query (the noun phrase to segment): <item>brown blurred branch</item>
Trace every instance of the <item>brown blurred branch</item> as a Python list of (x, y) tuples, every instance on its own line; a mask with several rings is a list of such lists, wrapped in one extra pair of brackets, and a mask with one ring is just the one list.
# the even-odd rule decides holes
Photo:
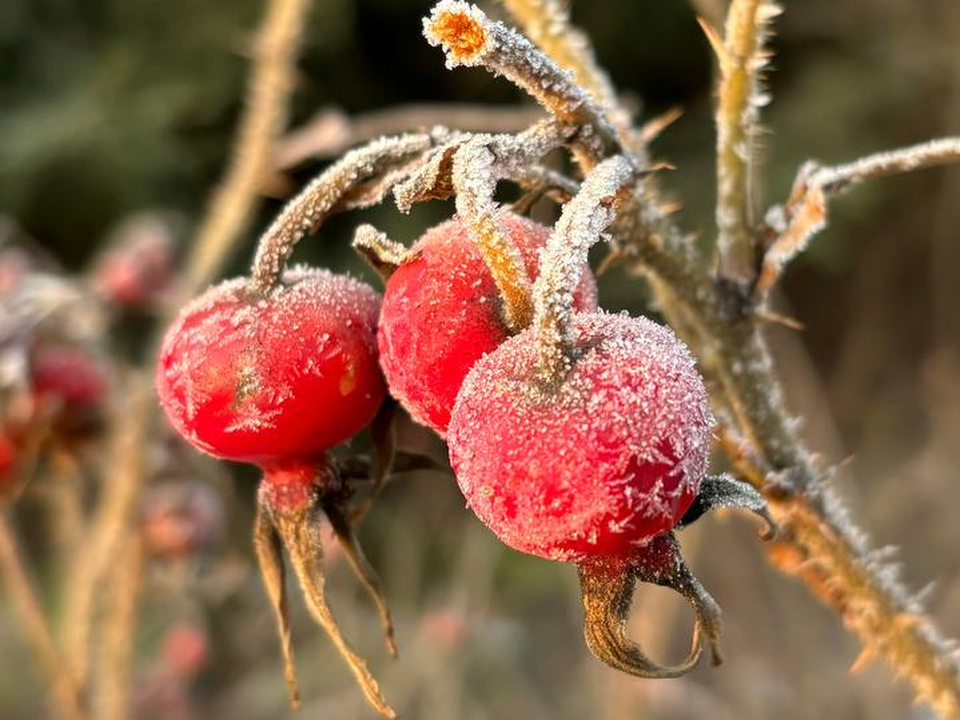
[(244, 113), (239, 124), (232, 160), (225, 176), (213, 197), (207, 214), (197, 234), (187, 266), (187, 287), (183, 292), (188, 298), (212, 278), (229, 248), (246, 223), (265, 177), (272, 168), (275, 142), (287, 123), (287, 101), (294, 83), (296, 57), (303, 25), (311, 0), (270, 0), (253, 51), (253, 62)]
[(531, 105), (499, 107), (463, 104), (406, 104), (367, 113), (349, 116), (337, 107), (322, 109), (315, 117), (277, 141), (274, 156), (274, 170), (289, 169), (309, 159), (320, 159), (338, 156), (353, 146), (382, 136), (414, 131), (426, 131), (437, 125), (468, 131), (495, 133), (517, 132), (544, 118), (543, 110)]
[(51, 686), (52, 701), (57, 714), (67, 720), (82, 720), (85, 716), (82, 710), (80, 689), (75, 677), (56, 646), (45, 615), (39, 602), (27, 568), (5, 509), (0, 511), (0, 570), (6, 590), (10, 595), (20, 619), (25, 637), (29, 641), (41, 667)]

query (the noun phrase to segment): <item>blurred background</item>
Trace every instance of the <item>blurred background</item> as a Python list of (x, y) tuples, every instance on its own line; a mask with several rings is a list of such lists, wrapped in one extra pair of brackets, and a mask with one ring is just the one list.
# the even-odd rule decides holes
[[(397, 624), (400, 661), (385, 658), (375, 611), (334, 551), (327, 556), (329, 601), (402, 717), (435, 720), (695, 718), (922, 718), (907, 687), (879, 662), (851, 671), (859, 646), (800, 584), (769, 569), (753, 521), (739, 516), (710, 517), (683, 534), (688, 561), (725, 610), (724, 666), (702, 665), (682, 680), (647, 682), (622, 676), (595, 661), (583, 647), (575, 570), (508, 551), (471, 516), (450, 476), (426, 471), (401, 475), (388, 486), (360, 532), (368, 557), (379, 572)], [(0, 4), (0, 241), (7, 273), (15, 260), (62, 278), (78, 293), (98, 292), (106, 250), (133, 239), (184, 256), (226, 165), (244, 98), (248, 47), (264, 7), (259, 0), (3, 0)], [(877, 546), (896, 545), (911, 589), (927, 588), (924, 601), (946, 636), (960, 636), (960, 175), (955, 166), (868, 183), (832, 204), (832, 225), (791, 269), (777, 303), (806, 329), (770, 328), (791, 403), (814, 447), (840, 468), (837, 484)], [(263, 719), (289, 716), (273, 619), (255, 569), (250, 538), (256, 474), (206, 460), (159, 429), (156, 468), (141, 511), (155, 547), (146, 564), (131, 667), (134, 717)], [(757, 197), (760, 209), (783, 200), (802, 161), (843, 162), (873, 151), (960, 132), (960, 8), (956, 0), (849, 0), (790, 3), (777, 25)], [(600, 60), (645, 121), (679, 105), (684, 113), (654, 143), (654, 155), (678, 167), (661, 181), (682, 208), (678, 222), (692, 233), (714, 234), (713, 58), (694, 15), (722, 12), (722, 0), (606, 0), (574, 3), (573, 20), (592, 37)], [(318, 0), (309, 17), (293, 100), (292, 129), (323, 116), (332, 135), (346, 120), (402, 103), (486, 103), (512, 109), (525, 100), (511, 85), (480, 70), (444, 71), (442, 55), (421, 39), (420, 22), (430, 3), (413, 0)], [(57, 488), (65, 476), (81, 483), (116, 457), (78, 441), (36, 463), (36, 474), (11, 515), (55, 631), (63, 621), (63, 576), (86, 560), (76, 549), (77, 517), (96, 490), (74, 492), (68, 506)], [(374, 718), (324, 634), (311, 623), (295, 591), (291, 608), (305, 718)], [(391, 205), (333, 218), (294, 258), (376, 279), (348, 248), (353, 226), (368, 220), (405, 243), (452, 212), (450, 204), (434, 201), (402, 217)], [(30, 655), (28, 635), (0, 587), (0, 715), (6, 720), (46, 716), (45, 680)], [(644, 588), (635, 599), (634, 632), (659, 660), (680, 659), (690, 638), (691, 613), (665, 591)], [(324, 167), (328, 157), (298, 156), (281, 176), (264, 179), (267, 197), (230, 258), (229, 275), (245, 271), (258, 235), (291, 193)], [(104, 353), (122, 367), (147, 358), (156, 309), (107, 310)], [(602, 305), (649, 313), (643, 282), (614, 267), (600, 281)], [(406, 421), (401, 443), (445, 463), (441, 441)], [(183, 529), (170, 518), (202, 528), (178, 545)], [(555, 210), (547, 204), (536, 211), (547, 221)]]

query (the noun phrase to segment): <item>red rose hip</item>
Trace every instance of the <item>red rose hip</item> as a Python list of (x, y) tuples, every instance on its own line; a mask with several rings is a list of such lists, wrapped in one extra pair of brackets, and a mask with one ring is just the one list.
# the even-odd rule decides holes
[(285, 273), (284, 281), (263, 295), (249, 295), (246, 280), (234, 280), (218, 285), (187, 306), (164, 338), (157, 371), (157, 385), (161, 402), (175, 429), (199, 449), (222, 458), (261, 464), (280, 459), (309, 459), (350, 438), (372, 421), (386, 393), (377, 362), (375, 332), (379, 304), (376, 292), (359, 281), (320, 269), (296, 268)]
[(499, 349), (479, 361), (466, 378), (454, 411), (448, 434), (451, 464), (470, 507), (505, 543), (518, 550), (550, 559), (576, 561), (601, 555), (627, 555), (675, 525), (693, 501), (706, 468), (712, 421), (704, 385), (685, 346), (666, 328), (642, 318), (593, 313), (574, 316), (575, 362), (557, 389), (542, 390), (537, 379), (538, 347), (532, 329), (506, 341)]
[[(451, 412), (463, 379), (476, 361), (499, 346), (511, 334), (503, 318), (500, 292), (469, 231), (459, 219), (453, 219), (428, 230), (411, 249), (409, 258), (393, 272), (386, 284), (378, 334), (381, 364), (391, 393), (401, 402), (414, 419), (442, 434), (446, 432)], [(504, 211), (499, 217), (500, 227), (519, 250), (530, 278), (537, 278), (539, 264), (539, 252), (546, 244), (551, 229), (526, 218)], [(591, 273), (583, 272), (573, 301), (577, 310), (591, 310), (596, 308), (596, 288)]]

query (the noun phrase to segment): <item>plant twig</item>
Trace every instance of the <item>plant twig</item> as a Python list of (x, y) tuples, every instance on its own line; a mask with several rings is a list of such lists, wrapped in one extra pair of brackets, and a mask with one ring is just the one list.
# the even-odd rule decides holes
[(624, 156), (613, 156), (595, 167), (583, 182), (577, 195), (566, 204), (542, 255), (540, 274), (534, 288), (535, 320), (539, 358), (539, 372), (548, 385), (561, 380), (570, 367), (573, 342), (572, 332), (573, 296), (587, 262), (589, 250), (615, 216), (617, 196), (635, 179), (635, 167)]
[(877, 153), (845, 164), (834, 166), (821, 166), (813, 162), (805, 163), (799, 171), (789, 198), (783, 208), (773, 208), (767, 217), (779, 226), (779, 234), (766, 251), (754, 290), (754, 301), (761, 304), (777, 282), (787, 264), (804, 250), (815, 235), (827, 226), (827, 201), (858, 183), (872, 179), (960, 161), (960, 137), (946, 137), (899, 149)]
[(220, 264), (221, 260), (247, 222), (265, 177), (272, 168), (275, 141), (286, 125), (288, 113), (287, 100), (294, 85), (295, 63), (302, 29), (311, 0), (270, 0), (253, 49), (253, 70), (250, 77), (244, 113), (238, 127), (233, 156), (225, 177), (213, 196), (208, 212), (197, 234), (187, 266), (187, 287), (183, 292), (187, 298), (210, 281)]
[(619, 141), (615, 129), (588, 93), (579, 87), (557, 63), (523, 36), (503, 23), (491, 21), (476, 5), (453, 0), (441, 0), (424, 21), (424, 34), (430, 44), (442, 47), (446, 54), (446, 66), (451, 69), (461, 65), (469, 67), (481, 66), (503, 75), (526, 91), (556, 118), (571, 125), (589, 127), (590, 133), (582, 133), (575, 145), (579, 159), (587, 171), (603, 157), (614, 153)]
[(144, 547), (142, 538), (137, 531), (127, 532), (122, 541), (123, 546), (110, 579), (111, 604), (103, 621), (100, 664), (98, 670), (95, 716), (98, 720), (123, 720), (129, 715), (130, 684), (136, 635), (137, 613), (143, 581)]
[(0, 509), (0, 572), (5, 586), (19, 615), (25, 637), (30, 643), (42, 670), (50, 682), (52, 703), (57, 714), (67, 720), (83, 720), (85, 715), (82, 709), (80, 688), (72, 671), (63, 658), (54, 640), (28, 571), (8, 519), (6, 509)]
[(349, 116), (337, 107), (326, 108), (302, 126), (293, 130), (277, 142), (274, 158), (275, 169), (282, 170), (293, 167), (308, 159), (336, 157), (353, 146), (387, 135), (394, 135), (415, 130), (426, 131), (438, 125), (467, 131), (490, 133), (509, 133), (518, 132), (543, 118), (543, 111), (535, 105), (496, 107), (481, 105), (442, 103), (411, 103)]
[(289, 202), (259, 240), (251, 271), (250, 290), (255, 293), (263, 293), (272, 288), (282, 273), (284, 264), (298, 241), (313, 230), (330, 214), (337, 211), (368, 206), (379, 202), (394, 185), (409, 174), (423, 155), (433, 144), (433, 136), (426, 134), (411, 134), (390, 138), (380, 138), (349, 153), (311, 182), (294, 198)]
[(85, 685), (88, 674), (91, 645), (91, 633), (98, 593), (103, 589), (103, 580), (117, 559), (134, 516), (143, 481), (144, 440), (154, 408), (150, 382), (143, 376), (135, 375), (127, 379), (129, 397), (115, 409), (111, 425), (113, 433), (111, 440), (110, 464), (102, 483), (102, 495), (92, 522), (90, 535), (77, 553), (84, 560), (75, 564), (66, 590), (65, 627), (65, 644), (68, 663), (80, 683)]
[(599, 106), (611, 112), (616, 112), (618, 108), (617, 96), (612, 84), (596, 60), (592, 47), (584, 33), (570, 24), (569, 11), (557, 0), (501, 0), (505, 6), (524, 31), (527, 37), (563, 68), (573, 72), (575, 83), (588, 92)]
[[(658, 212), (655, 192), (623, 206), (617, 228), (621, 252), (635, 264), (636, 269), (651, 277), (661, 309), (698, 355), (720, 411), (729, 416), (750, 452), (739, 455), (755, 457), (768, 468), (754, 478), (770, 502), (774, 517), (784, 531), (778, 546), (792, 548), (802, 567), (814, 567), (824, 553), (833, 557), (836, 564), (826, 563), (831, 594), (822, 593), (814, 577), (797, 573), (818, 596), (837, 611), (859, 638), (862, 646), (885, 657), (892, 667), (909, 679), (918, 698), (930, 703), (941, 714), (952, 717), (960, 712), (960, 672), (958, 661), (934, 627), (927, 620), (918, 620), (915, 606), (892, 576), (891, 568), (868, 550), (863, 534), (855, 527), (843, 506), (826, 487), (827, 478), (814, 465), (782, 400), (782, 393), (758, 320), (741, 294), (715, 279), (690, 251), (690, 245), (665, 212)], [(794, 532), (794, 523), (808, 519)]]
[(730, 279), (746, 282), (751, 280), (755, 271), (757, 247), (753, 230), (752, 181), (753, 144), (757, 132), (760, 109), (768, 100), (761, 90), (760, 75), (768, 56), (764, 49), (769, 23), (781, 10), (770, 0), (732, 0), (727, 16), (724, 41), (720, 39), (715, 29), (701, 18), (700, 23), (719, 59), (720, 74), (719, 97), (716, 115), (717, 137), (717, 188), (716, 219), (719, 231), (718, 244), (721, 272)]

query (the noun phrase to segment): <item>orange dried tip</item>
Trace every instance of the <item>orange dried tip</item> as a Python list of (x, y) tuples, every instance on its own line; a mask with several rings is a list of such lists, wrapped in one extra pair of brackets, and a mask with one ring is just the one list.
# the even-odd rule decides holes
[(487, 46), (487, 32), (480, 21), (470, 13), (462, 10), (451, 10), (438, 13), (433, 20), (430, 29), (433, 36), (446, 47), (454, 58), (459, 61), (468, 61), (483, 52)]

